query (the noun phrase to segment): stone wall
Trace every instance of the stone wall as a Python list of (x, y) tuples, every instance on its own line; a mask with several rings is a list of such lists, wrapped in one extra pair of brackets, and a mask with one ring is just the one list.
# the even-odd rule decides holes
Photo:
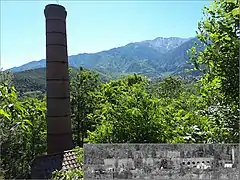
[(85, 179), (159, 179), (185, 179), (183, 180), (192, 179), (227, 179), (235, 180), (239, 179), (239, 144), (199, 144), (195, 145), (177, 144), (173, 145), (161, 144), (87, 144), (84, 146), (85, 158), (84, 167), (85, 175)]

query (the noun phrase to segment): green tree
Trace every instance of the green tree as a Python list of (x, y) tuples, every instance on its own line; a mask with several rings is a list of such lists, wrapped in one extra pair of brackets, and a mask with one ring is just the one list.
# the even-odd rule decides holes
[(3, 83), (10, 85), (12, 84), (13, 76), (13, 74), (11, 72), (3, 71), (2, 70), (0, 67), (0, 84), (4, 84)]
[(204, 7), (203, 12), (204, 16), (203, 20), (199, 22), (197, 34), (198, 38), (204, 46), (204, 50), (199, 52), (196, 51), (196, 48), (192, 48), (192, 58), (197, 68), (202, 63), (206, 74), (204, 78), (208, 79), (209, 82), (214, 80), (214, 78), (218, 78), (221, 84), (220, 89), (224, 94), (228, 101), (238, 103), (239, 101), (239, 48), (240, 42), (236, 34), (236, 30), (240, 28), (239, 23), (240, 13), (239, 4), (239, 0), (214, 0), (210, 7)]
[(98, 74), (92, 71), (88, 71), (83, 69), (84, 68), (79, 68), (76, 72), (71, 72), (72, 76), (70, 85), (71, 99), (71, 108), (72, 118), (74, 133), (74, 140), (76, 140), (78, 146), (83, 147), (84, 140), (87, 136), (87, 130), (94, 130), (95, 125), (95, 121), (90, 121), (87, 117), (88, 114), (94, 111), (95, 107), (96, 101), (93, 95), (98, 89), (99, 84), (100, 82), (99, 81)]
[(100, 94), (98, 94), (99, 99), (98, 108), (93, 114), (89, 115), (89, 118), (100, 122), (99, 125), (95, 131), (89, 133), (89, 139), (91, 142), (102, 143), (123, 143), (127, 142), (131, 143), (144, 142), (155, 142), (164, 141), (164, 139), (159, 132), (161, 132), (162, 126), (156, 115), (157, 108), (156, 104), (158, 103), (157, 99), (152, 99), (150, 95), (147, 92), (145, 87), (147, 80), (143, 77), (135, 75), (125, 77), (119, 80), (110, 81), (109, 83), (102, 85), (101, 89)]
[(201, 42), (204, 50), (198, 52), (194, 46), (191, 50), (191, 59), (194, 63), (196, 68), (204, 71), (205, 75), (201, 78), (200, 82), (202, 85), (202, 95), (205, 96), (205, 100), (211, 103), (208, 107), (212, 107), (219, 112), (217, 116), (221, 120), (224, 125), (224, 128), (231, 130), (231, 138), (226, 141), (231, 142), (239, 142), (239, 49), (240, 41), (236, 34), (236, 30), (239, 29), (239, 19), (240, 17), (239, 0), (214, 0), (210, 7), (204, 7), (203, 11), (204, 17), (199, 23), (198, 28), (197, 37)]
[(149, 84), (149, 92), (155, 95), (156, 97), (161, 98), (166, 98), (170, 99), (179, 97), (179, 96), (186, 86), (187, 83), (179, 77), (175, 77), (171, 76), (155, 82)]

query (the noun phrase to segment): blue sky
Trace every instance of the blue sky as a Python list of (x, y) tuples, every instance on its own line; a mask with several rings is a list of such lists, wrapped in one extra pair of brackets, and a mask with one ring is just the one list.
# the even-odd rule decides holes
[[(125, 45), (131, 42), (153, 39), (157, 37), (193, 37), (197, 28), (197, 22), (202, 18), (202, 9), (204, 5), (209, 5), (210, 2), (202, 0), (198, 1), (194, 0), (182, 1), (131, 1), (82, 1), (60, 1), (58, 2), (64, 6), (68, 12), (67, 21), (68, 51), (69, 56), (81, 53), (88, 53), (97, 52)], [(1, 0), (1, 66), (5, 69), (12, 67), (21, 65), (31, 61), (45, 59), (45, 26), (44, 7), (48, 4), (57, 3), (54, 0), (50, 1), (29, 1), (20, 1)]]

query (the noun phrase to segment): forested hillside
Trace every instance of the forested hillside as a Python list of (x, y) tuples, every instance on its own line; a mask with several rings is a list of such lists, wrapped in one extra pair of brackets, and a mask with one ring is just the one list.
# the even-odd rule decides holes
[[(38, 68), (40, 69), (35, 69), (18, 72), (13, 73), (9, 73), (12, 74), (11, 79), (12, 77), (12, 82), (14, 85), (16, 89), (19, 94), (23, 94), (28, 92), (39, 91), (43, 93), (47, 92), (46, 91), (46, 68)], [(109, 79), (114, 79), (120, 77), (116, 74), (114, 74), (99, 72), (100, 71), (93, 71), (95, 72), (98, 74), (101, 81), (101, 82), (105, 82), (111, 80)], [(69, 71), (71, 71), (70, 76), (71, 79), (74, 76), (76, 76), (77, 70), (76, 68), (69, 68)], [(94, 70), (85, 70), (88, 71), (92, 71)]]
[[(44, 68), (38, 68), (40, 69), (27, 70), (25, 71), (12, 73), (12, 81), (18, 93), (22, 94), (27, 93), (38, 91), (45, 93), (46, 91), (46, 69)], [(202, 74), (200, 71), (196, 71), (186, 72), (185, 71), (187, 68), (187, 66), (185, 70), (185, 67), (182, 72), (170, 73), (166, 73), (162, 76), (150, 77), (153, 81), (164, 78), (164, 77), (173, 76), (180, 76), (185, 79), (189, 81), (194, 81), (199, 78)], [(95, 72), (99, 75), (100, 82), (107, 82), (111, 80), (118, 79), (121, 77), (130, 75), (135, 73), (120, 73), (102, 72), (94, 70), (86, 69), (84, 70), (88, 71)], [(71, 71), (70, 76), (70, 78), (72, 78), (77, 75), (76, 74), (78, 68), (69, 68), (69, 71)], [(139, 73), (139, 75), (144, 75), (144, 73)]]
[[(184, 67), (186, 67), (186, 63), (189, 59), (187, 55), (187, 51), (191, 48), (194, 42), (200, 43), (196, 38), (190, 38), (186, 39), (182, 38), (155, 38), (157, 39), (145, 41), (127, 44), (127, 45), (96, 53), (86, 53), (75, 55), (69, 56), (69, 66), (72, 67), (77, 68), (81, 67), (107, 73), (120, 74), (125, 74), (140, 73), (152, 77), (161, 76), (165, 74), (180, 72), (185, 71)], [(46, 67), (46, 59), (43, 60), (30, 62), (19, 67), (10, 68), (9, 71), (14, 72), (19, 72), (34, 69), (42, 68)], [(188, 65), (187, 67), (193, 67)]]
[[(236, 30), (239, 26), (240, 11), (238, 2), (234, 0), (217, 0), (212, 6), (204, 8), (204, 17), (199, 23), (197, 36), (203, 47), (192, 47), (189, 52), (190, 59), (197, 70), (204, 73), (198, 81), (188, 81), (179, 76), (151, 80), (145, 76), (135, 74), (111, 80), (101, 80), (99, 73), (81, 68), (70, 71), (71, 81), (70, 86), (73, 138), (75, 146), (82, 147), (84, 143), (204, 143), (239, 143), (239, 40), (236, 34)], [(25, 179), (29, 177), (30, 167), (32, 161), (35, 157), (46, 153), (46, 96), (21, 96), (14, 86), (19, 87), (16, 81), (18, 77), (6, 72), (1, 72), (0, 81), (0, 113), (1, 159), (0, 179)], [(62, 177), (66, 179), (79, 179), (84, 176), (81, 170), (54, 173), (53, 180)], [(22, 72), (25, 77), (24, 73), (35, 73), (35, 77), (41, 80), (42, 84), (35, 83), (33, 77), (31, 83), (38, 88), (44, 88), (44, 80), (41, 75), (45, 73), (43, 68), (38, 70)], [(24, 88), (28, 89), (28, 82)]]

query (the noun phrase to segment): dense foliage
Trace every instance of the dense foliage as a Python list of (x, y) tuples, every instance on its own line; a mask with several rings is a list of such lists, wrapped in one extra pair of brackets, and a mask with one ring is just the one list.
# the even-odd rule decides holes
[(37, 99), (31, 98), (20, 101), (17, 96), (15, 88), (12, 86), (8, 86), (7, 84), (1, 83), (0, 86), (0, 110), (1, 140), (1, 164), (4, 171), (4, 175), (6, 179), (19, 178), (23, 178), (27, 176), (29, 172), (31, 163), (34, 158), (38, 155), (44, 154), (46, 151), (46, 124), (45, 113), (46, 107), (45, 102)]
[[(152, 81), (144, 76), (133, 74), (109, 81), (103, 81), (98, 74), (92, 71), (81, 69), (71, 71), (71, 81), (70, 86), (71, 94), (73, 137), (76, 146), (82, 147), (84, 143), (201, 143), (239, 143), (239, 67), (238, 54), (239, 42), (235, 33), (235, 28), (239, 26), (239, 8), (236, 0), (214, 1), (213, 6), (204, 9), (205, 18), (199, 23), (198, 39), (203, 43), (202, 47), (191, 48), (191, 59), (197, 69), (203, 70), (204, 75), (197, 81), (189, 81), (181, 77), (168, 77)], [(14, 76), (10, 73), (0, 73), (0, 115), (1, 161), (0, 178), (10, 179), (17, 178), (23, 179), (28, 177), (32, 160), (38, 155), (46, 153), (46, 103), (45, 94), (38, 92), (23, 94), (15, 90)], [(52, 179), (78, 179), (83, 177), (83, 173), (80, 169), (67, 172), (54, 172)], [(82, 149), (78, 149), (80, 160), (82, 164)]]
[(200, 52), (196, 52), (194, 48), (192, 49), (197, 56), (194, 58), (195, 64), (205, 64), (204, 69), (207, 73), (205, 77), (210, 81), (217, 77), (220, 81), (221, 87), (220, 87), (226, 98), (231, 101), (239, 101), (239, 47), (240, 43), (238, 38), (236, 32), (239, 27), (239, 21), (240, 15), (239, 2), (236, 0), (218, 0), (213, 3), (210, 7), (204, 7), (204, 20), (200, 21), (197, 34), (199, 40), (204, 44), (206, 48)]
[[(97, 96), (99, 99), (94, 113), (89, 114), (89, 118), (100, 122), (96, 130), (88, 133), (90, 142), (99, 143), (138, 143), (142, 142), (151, 143), (182, 143), (186, 142), (197, 143), (228, 142), (232, 142), (231, 129), (225, 127), (224, 114), (215, 107), (214, 99), (210, 99), (213, 94), (204, 95), (198, 84), (186, 84), (183, 80), (170, 77), (154, 85), (148, 84), (147, 80), (139, 76), (131, 76), (102, 85), (102, 88)], [(215, 92), (215, 96), (219, 96), (221, 92)], [(151, 94), (148, 92), (146, 87), (150, 87)], [(217, 110), (220, 115), (212, 113)], [(152, 90), (151, 86), (155, 87)], [(209, 97), (208, 101), (205, 100)]]
[(215, 102), (218, 102), (216, 108), (215, 106), (216, 111), (225, 111), (221, 116), (225, 116), (225, 121), (228, 121), (228, 128), (232, 129), (232, 133), (236, 139), (235, 140), (239, 139), (239, 50), (240, 42), (236, 32), (240, 28), (239, 23), (240, 14), (239, 1), (237, 0), (214, 0), (210, 7), (204, 7), (203, 11), (204, 17), (199, 23), (197, 35), (198, 39), (202, 42), (202, 46), (204, 46), (204, 51), (196, 51), (196, 46), (191, 49), (192, 56), (191, 58), (194, 63), (196, 68), (205, 72), (205, 76), (203, 76), (201, 81), (202, 87), (207, 94), (207, 90), (212, 93), (220, 91), (222, 95), (217, 97), (213, 96), (212, 98), (215, 98)]
[[(76, 145), (83, 147), (84, 140), (87, 136), (87, 130), (94, 130), (96, 123), (94, 120), (90, 120), (87, 116), (88, 114), (93, 112), (95, 109), (95, 105), (97, 104), (96, 100), (97, 99), (93, 97), (93, 94), (97, 93), (99, 84), (100, 84), (99, 78), (98, 74), (92, 71), (85, 71), (81, 67), (72, 78), (70, 85), (71, 93), (71, 110), (72, 118), (71, 116), (72, 122), (73, 132), (73, 139)], [(70, 74), (74, 73), (72, 72), (72, 70)]]

